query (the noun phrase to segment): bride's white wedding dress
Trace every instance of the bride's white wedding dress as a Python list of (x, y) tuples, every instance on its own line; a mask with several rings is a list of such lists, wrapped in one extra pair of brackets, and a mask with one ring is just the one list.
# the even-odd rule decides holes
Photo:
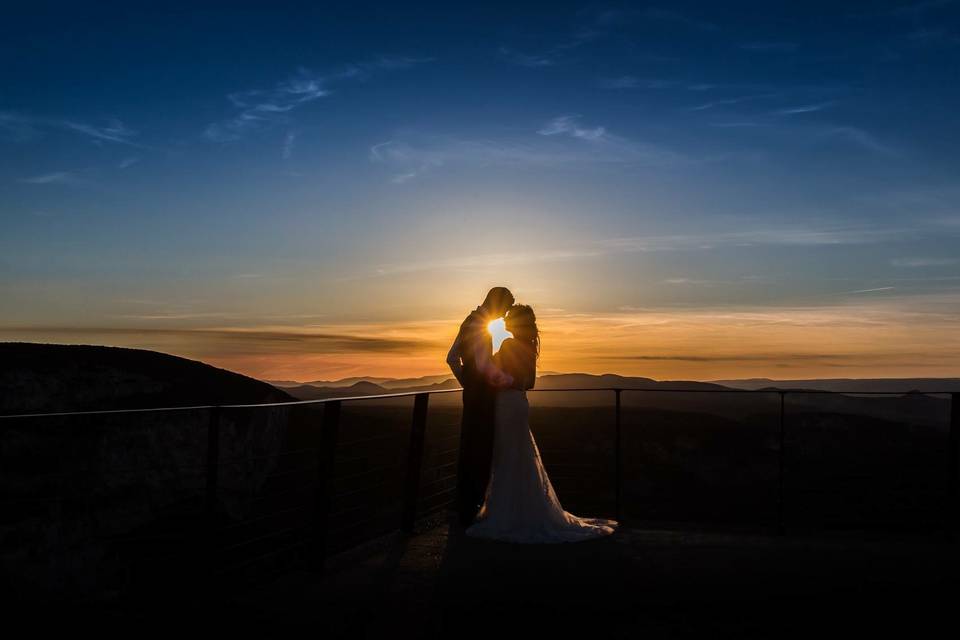
[[(554, 490), (541, 460), (538, 448), (528, 423), (529, 406), (525, 391), (518, 389), (505, 389), (497, 393), (495, 408), (495, 432), (490, 479), (483, 504), (473, 524), (466, 529), (466, 535), (520, 543), (549, 543), (572, 542), (597, 538), (613, 533), (618, 524), (615, 520), (580, 518), (564, 510)], [(508, 343), (516, 342), (512, 339), (504, 342), (499, 354), (519, 348)]]

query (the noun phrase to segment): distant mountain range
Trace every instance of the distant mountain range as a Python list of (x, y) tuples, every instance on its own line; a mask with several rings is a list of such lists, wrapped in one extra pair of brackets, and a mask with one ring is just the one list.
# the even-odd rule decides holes
[(460, 386), (455, 379), (450, 378), (444, 381), (431, 384), (424, 384), (405, 387), (388, 387), (365, 380), (361, 380), (347, 386), (315, 386), (311, 384), (303, 384), (296, 386), (284, 386), (282, 390), (299, 399), (304, 400), (375, 395), (408, 392), (431, 391), (456, 388)]
[[(537, 378), (536, 390), (579, 389), (577, 393), (536, 393), (531, 396), (531, 401), (542, 405), (572, 407), (610, 407), (615, 399), (610, 388), (647, 390), (648, 393), (622, 393), (622, 402), (624, 407), (641, 407), (721, 415), (734, 419), (760, 412), (777, 412), (779, 400), (775, 394), (657, 393), (661, 389), (697, 391), (798, 389), (852, 392), (869, 390), (897, 392), (923, 389), (948, 392), (957, 380), (903, 379), (847, 380), (844, 385), (832, 380), (779, 381), (763, 379), (725, 381), (727, 383), (690, 381), (659, 381), (643, 377), (573, 373), (543, 375)], [(869, 416), (880, 419), (942, 427), (948, 419), (949, 400), (920, 394), (901, 396), (858, 397), (850, 395), (809, 395), (796, 394), (788, 400), (788, 413), (807, 412)], [(430, 391), (457, 388), (457, 381), (449, 378), (442, 382), (408, 387), (387, 387), (364, 379), (339, 387), (303, 385), (284, 388), (288, 393), (302, 400), (377, 395), (393, 393)], [(457, 401), (453, 397), (442, 402)]]
[(815, 379), (776, 380), (765, 378), (754, 378), (750, 379), (716, 380), (713, 383), (730, 387), (749, 390), (766, 388), (795, 389), (848, 392), (867, 391), (887, 391), (891, 392), (910, 391), (930, 392), (939, 391), (960, 392), (960, 378), (905, 378)]
[[(960, 378), (914, 378), (777, 380), (765, 378), (718, 380), (708, 382), (690, 381), (660, 381), (648, 378), (610, 374), (562, 373), (545, 372), (538, 377), (536, 388), (545, 390), (566, 388), (589, 389), (617, 388), (628, 389), (652, 389), (663, 388), (694, 389), (727, 388), (753, 390), (764, 389), (799, 389), (846, 392), (869, 391), (909, 392), (950, 391), (960, 392)], [(302, 383), (290, 381), (270, 381), (299, 399), (314, 399), (453, 389), (459, 386), (450, 374), (403, 379), (368, 377), (354, 377), (331, 381), (318, 381)]]
[(264, 382), (196, 361), (147, 350), (97, 346), (18, 343), (0, 343), (0, 414), (70, 411), (124, 409), (215, 404), (280, 402), (294, 400), (291, 395)]
[[(305, 383), (294, 386), (283, 385), (279, 382), (271, 382), (283, 387), (285, 391), (301, 400), (385, 394), (403, 392), (414, 392), (431, 391), (456, 388), (460, 385), (450, 375), (442, 376), (438, 375), (412, 379), (380, 379), (381, 383), (376, 383), (377, 378), (349, 378), (332, 382)], [(643, 389), (665, 387), (689, 389), (723, 388), (719, 385), (710, 383), (690, 381), (661, 381), (640, 377), (629, 377), (610, 374), (598, 375), (578, 373), (563, 374), (547, 373), (538, 376), (536, 389), (564, 389), (568, 388), (589, 389), (621, 388), (628, 389)]]
[(350, 377), (331, 381), (321, 380), (303, 382), (284, 380), (266, 380), (270, 384), (282, 388), (308, 386), (331, 388), (344, 388), (351, 387), (360, 383), (368, 383), (376, 385), (383, 389), (392, 389), (414, 387), (440, 383), (452, 379), (452, 374), (441, 374), (424, 376), (416, 378), (397, 378), (364, 376)]

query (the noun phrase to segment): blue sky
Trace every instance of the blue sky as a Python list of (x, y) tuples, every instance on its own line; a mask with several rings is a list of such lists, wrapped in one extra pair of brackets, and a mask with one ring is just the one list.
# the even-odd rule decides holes
[[(960, 137), (960, 2), (790, 3), (552, 4), (548, 6), (306, 3), (175, 5), (35, 3), (9, 9), (0, 31), (0, 252), (0, 338), (117, 343), (172, 350), (260, 375), (436, 372), (447, 333), (490, 284), (511, 284), (569, 344), (555, 367), (701, 377), (754, 373), (948, 374), (960, 353), (960, 344), (940, 337), (960, 310), (960, 197), (956, 161)], [(844, 334), (847, 347), (817, 354), (798, 343), (811, 326)], [(654, 321), (700, 336), (679, 346), (640, 327)], [(297, 353), (271, 351), (272, 336), (301, 336)], [(690, 356), (724, 347), (711, 370)], [(756, 321), (761, 353), (745, 356)], [(613, 328), (624, 332), (615, 344), (597, 342)], [(355, 340), (397, 337), (379, 348)], [(797, 334), (766, 332), (787, 322)]]

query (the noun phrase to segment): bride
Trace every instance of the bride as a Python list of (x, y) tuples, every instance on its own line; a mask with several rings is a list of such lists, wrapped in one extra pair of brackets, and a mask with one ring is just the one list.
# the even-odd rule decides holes
[(536, 360), (539, 354), (539, 334), (533, 309), (525, 305), (514, 305), (505, 319), (507, 330), (514, 336), (503, 341), (493, 361), (498, 367), (514, 379), (512, 387), (502, 389), (496, 394), (494, 443), (490, 477), (483, 504), (473, 524), (466, 529), (466, 535), (522, 543), (553, 543), (578, 541), (596, 538), (613, 533), (618, 523), (612, 520), (580, 518), (563, 510), (542, 463), (537, 446), (528, 424), (529, 406), (525, 391), (534, 387), (536, 376)]

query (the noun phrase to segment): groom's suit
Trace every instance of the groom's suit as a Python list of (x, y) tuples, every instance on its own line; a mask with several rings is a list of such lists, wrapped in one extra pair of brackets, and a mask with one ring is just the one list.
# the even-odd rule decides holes
[(457, 497), (460, 520), (465, 526), (471, 523), (482, 504), (489, 479), (493, 447), (494, 425), (494, 406), (496, 391), (491, 379), (492, 341), (487, 331), (488, 316), (479, 306), (462, 322), (458, 335), (448, 356), (447, 361), (463, 388), (463, 408), (457, 484)]

